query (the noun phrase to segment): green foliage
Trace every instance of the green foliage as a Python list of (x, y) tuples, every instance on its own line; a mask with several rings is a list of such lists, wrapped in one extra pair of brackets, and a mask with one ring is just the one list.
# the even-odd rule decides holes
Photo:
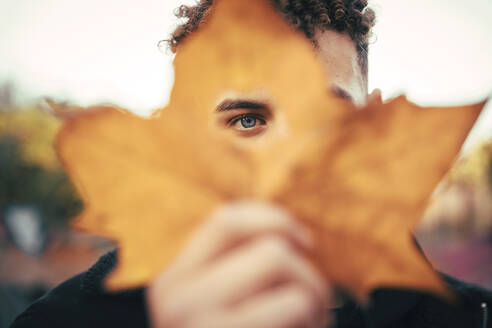
[(492, 157), (490, 163), (489, 161), (488, 170), (489, 186), (492, 191)]
[(61, 168), (48, 169), (40, 165), (26, 162), (21, 155), (21, 145), (18, 138), (11, 136), (0, 137), (0, 210), (11, 204), (26, 204), (33, 205), (38, 207), (45, 221), (49, 225), (66, 225), (69, 219), (76, 215), (81, 209), (81, 203), (69, 179)]

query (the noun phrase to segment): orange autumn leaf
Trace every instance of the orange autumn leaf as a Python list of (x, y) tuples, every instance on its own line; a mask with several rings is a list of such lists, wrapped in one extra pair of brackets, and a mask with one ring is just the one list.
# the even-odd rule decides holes
[[(411, 232), (424, 212), (428, 200), (433, 190), (450, 167), (471, 127), (477, 118), (483, 104), (453, 108), (420, 108), (401, 97), (384, 105), (370, 104), (363, 110), (345, 113), (344, 118), (333, 130), (327, 131), (318, 143), (312, 143), (312, 148), (306, 150), (305, 159), (292, 171), (291, 184), (275, 201), (287, 205), (297, 217), (301, 217), (311, 224), (318, 233), (319, 247), (318, 259), (329, 280), (343, 286), (349, 286), (349, 290), (363, 300), (370, 290), (379, 287), (399, 287), (444, 293), (438, 278), (429, 265), (423, 259), (412, 238)], [(361, 272), (357, 276), (346, 272)]]
[[(214, 208), (227, 201), (244, 198), (255, 198), (277, 203), (285, 207), (311, 228), (318, 238), (318, 248), (314, 260), (329, 281), (340, 285), (363, 300), (373, 288), (388, 286), (420, 289), (445, 294), (445, 289), (432, 269), (412, 243), (411, 230), (418, 221), (429, 195), (449, 167), (484, 104), (462, 108), (419, 108), (401, 97), (385, 105), (373, 104), (362, 110), (328, 95), (323, 70), (307, 40), (291, 30), (266, 0), (220, 0), (215, 2), (206, 23), (183, 43), (175, 59), (175, 83), (168, 106), (149, 119), (140, 118), (120, 109), (105, 107), (92, 108), (68, 118), (58, 138), (58, 153), (85, 202), (85, 209), (75, 224), (80, 228), (115, 239), (119, 245), (119, 265), (106, 282), (111, 290), (145, 285), (173, 260), (192, 233)], [(217, 103), (235, 94), (266, 100), (271, 104), (276, 129), (258, 138), (242, 139), (220, 127), (215, 118)]]
[[(190, 138), (190, 131), (182, 125), (176, 124), (179, 119), (159, 120), (148, 120), (110, 108), (99, 107), (68, 120), (59, 136), (60, 155), (85, 202), (85, 210), (75, 223), (78, 228), (98, 233), (118, 241), (121, 245), (120, 260), (122, 264), (113, 277), (115, 287), (119, 285), (138, 285), (145, 282), (158, 271), (179, 249), (188, 235), (200, 222), (204, 214), (216, 207), (221, 202), (238, 196), (238, 192), (248, 189), (241, 180), (225, 176), (223, 166), (238, 176), (247, 174), (247, 169), (241, 165), (240, 156), (233, 156), (217, 160), (224, 151), (204, 136)], [(152, 259), (142, 255), (142, 250), (156, 249)], [(171, 118), (173, 113), (170, 109), (165, 118)], [(191, 129), (198, 134), (200, 129)], [(203, 151), (208, 156), (201, 156)]]

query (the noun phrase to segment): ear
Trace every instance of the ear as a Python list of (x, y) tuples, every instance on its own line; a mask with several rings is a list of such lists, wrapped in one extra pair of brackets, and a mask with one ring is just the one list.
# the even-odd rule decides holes
[(370, 104), (382, 104), (382, 93), (380, 89), (379, 88), (375, 88), (368, 96), (367, 99), (367, 103)]

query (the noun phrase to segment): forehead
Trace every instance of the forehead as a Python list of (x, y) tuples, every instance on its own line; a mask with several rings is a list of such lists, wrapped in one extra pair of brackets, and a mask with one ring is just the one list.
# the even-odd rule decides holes
[(327, 30), (323, 31), (317, 30), (314, 39), (316, 43), (316, 50), (319, 58), (323, 65), (327, 78), (327, 82), (329, 81), (350, 93), (356, 104), (363, 104), (367, 93), (367, 89), (366, 82), (362, 73), (359, 62), (359, 57), (354, 43), (350, 36), (344, 33), (340, 33), (332, 30)]

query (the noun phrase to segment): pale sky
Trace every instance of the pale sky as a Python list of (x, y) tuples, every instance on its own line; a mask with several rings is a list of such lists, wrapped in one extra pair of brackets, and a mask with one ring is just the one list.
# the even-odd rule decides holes
[[(186, 0), (0, 0), (0, 81), (10, 79), (17, 84), (23, 98), (32, 99), (43, 96), (49, 96), (83, 105), (110, 102), (126, 107), (144, 115), (166, 104), (173, 79), (170, 53), (162, 52), (157, 48), (158, 41), (167, 37), (176, 23), (172, 10), (180, 4), (194, 2)], [(377, 87), (382, 89), (385, 98), (405, 93), (414, 101), (422, 105), (439, 105), (462, 104), (479, 101), (492, 94), (492, 0), (370, 0), (370, 4), (377, 11), (378, 19), (370, 51), (370, 89)], [(492, 135), (492, 104), (489, 104), (472, 134), (469, 144)]]

